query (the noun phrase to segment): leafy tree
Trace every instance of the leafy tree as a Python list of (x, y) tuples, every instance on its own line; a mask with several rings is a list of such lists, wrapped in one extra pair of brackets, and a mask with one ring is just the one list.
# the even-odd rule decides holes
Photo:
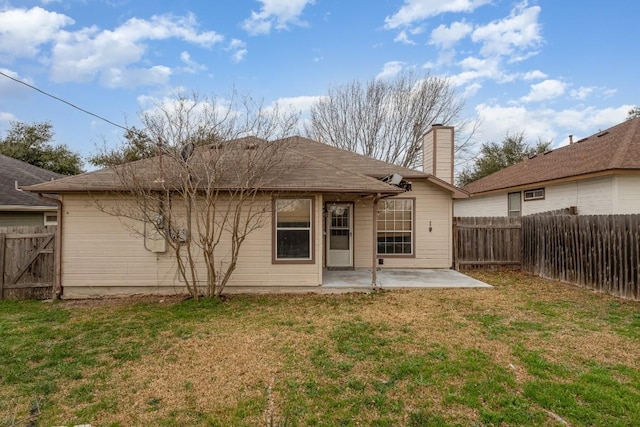
[(628, 113), (626, 120), (628, 120), (640, 117), (640, 107), (638, 107), (636, 106), (629, 110)]
[(153, 142), (146, 133), (133, 127), (125, 132), (124, 136), (125, 140), (121, 146), (114, 149), (105, 147), (103, 150), (89, 158), (88, 162), (94, 166), (101, 167), (109, 167), (119, 165), (125, 163), (152, 157), (158, 154), (159, 147), (158, 144)]
[[(374, 79), (365, 83), (354, 81), (345, 85), (330, 88), (327, 95), (321, 98), (311, 107), (309, 123), (306, 127), (306, 133), (309, 137), (337, 147), (406, 167), (417, 168), (422, 164), (422, 156), (423, 136), (433, 124), (455, 125), (458, 136), (463, 134), (462, 128), (475, 126), (459, 117), (464, 105), (463, 99), (456, 93), (454, 86), (448, 79), (429, 75), (421, 75), (411, 72), (404, 72), (392, 79)], [(456, 154), (464, 150), (469, 142), (469, 137), (464, 141), (456, 141)]]
[(0, 138), (0, 154), (17, 159), (41, 168), (66, 175), (75, 175), (83, 172), (81, 156), (64, 145), (52, 145), (53, 133), (51, 123), (47, 122), (28, 124), (20, 122), (11, 122), (11, 128), (7, 133), (4, 139)]
[(525, 157), (542, 153), (548, 150), (551, 145), (551, 141), (539, 141), (534, 147), (525, 142), (525, 134), (522, 132), (514, 135), (507, 134), (501, 143), (486, 143), (482, 145), (480, 152), (472, 167), (463, 171), (458, 178), (458, 185), (463, 186), (521, 161)]

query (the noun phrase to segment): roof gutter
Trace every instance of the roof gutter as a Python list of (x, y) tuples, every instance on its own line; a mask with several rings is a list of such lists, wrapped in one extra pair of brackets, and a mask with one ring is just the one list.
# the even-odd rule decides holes
[(45, 195), (42, 193), (38, 193), (38, 197), (43, 200), (54, 202), (57, 206), (57, 222), (55, 244), (55, 276), (54, 287), (52, 296), (54, 300), (60, 299), (63, 290), (62, 285), (62, 244), (63, 204), (61, 199)]

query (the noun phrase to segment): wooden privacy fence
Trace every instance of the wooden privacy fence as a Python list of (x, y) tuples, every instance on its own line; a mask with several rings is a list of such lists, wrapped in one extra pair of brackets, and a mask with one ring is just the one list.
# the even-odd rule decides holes
[(46, 299), (52, 297), (55, 272), (55, 259), (54, 255), (55, 241), (55, 227), (35, 226), (21, 226), (19, 227), (0, 227), (0, 299)]
[(519, 269), (521, 264), (521, 223), (519, 217), (455, 217), (453, 229), (454, 241), (454, 269), (467, 271), (477, 269)]
[(522, 218), (522, 266), (524, 270), (543, 277), (565, 281), (621, 297), (640, 300), (640, 277), (639, 273), (640, 255), (640, 215), (563, 216), (535, 216)]

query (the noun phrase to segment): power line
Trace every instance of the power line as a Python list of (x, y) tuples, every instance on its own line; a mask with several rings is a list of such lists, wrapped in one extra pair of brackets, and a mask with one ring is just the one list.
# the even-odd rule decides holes
[(114, 122), (101, 116), (91, 112), (76, 105), (63, 99), (49, 93), (25, 82), (17, 79), (8, 75), (1, 71), (0, 70), (0, 75), (10, 79), (18, 83), (22, 84), (47, 96), (64, 103), (80, 111), (97, 118), (112, 125), (122, 129), (128, 132), (130, 129)]

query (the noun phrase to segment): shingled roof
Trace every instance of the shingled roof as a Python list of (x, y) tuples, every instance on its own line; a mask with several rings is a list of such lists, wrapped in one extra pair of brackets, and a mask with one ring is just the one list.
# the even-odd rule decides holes
[(640, 170), (640, 118), (636, 118), (624, 122), (569, 145), (524, 160), (514, 165), (466, 185), (463, 189), (473, 195), (524, 186), (542, 184), (555, 180), (571, 178), (579, 179), (596, 173), (632, 170)]
[[(222, 162), (219, 169), (232, 171), (217, 179), (217, 188), (232, 188), (240, 186), (237, 180), (245, 173), (237, 169), (249, 164), (243, 156), (242, 151), (249, 157), (252, 151), (246, 147), (262, 147), (264, 143), (283, 147), (278, 153), (281, 158), (280, 165), (261, 180), (260, 189), (271, 191), (328, 192), (374, 194), (398, 194), (405, 191), (378, 179), (396, 173), (407, 179), (423, 178), (456, 195), (465, 195), (459, 189), (428, 174), (394, 165), (333, 147), (303, 137), (291, 137), (270, 143), (253, 137), (248, 137), (215, 145), (199, 147), (193, 157), (191, 172), (198, 176), (201, 183), (206, 181), (202, 178), (211, 171), (210, 161)], [(48, 193), (81, 192), (90, 191), (116, 191), (124, 189), (121, 180), (123, 168), (127, 168), (145, 183), (145, 187), (151, 189), (171, 185), (167, 181), (174, 160), (165, 155), (162, 166), (165, 171), (162, 182), (158, 180), (160, 163), (159, 157), (150, 158), (118, 166), (119, 169), (105, 169), (24, 188), (29, 191)], [(222, 147), (236, 147), (232, 150), (215, 151)], [(198, 166), (198, 161), (210, 166)]]
[(16, 189), (16, 180), (19, 186), (24, 186), (31, 185), (64, 177), (64, 175), (42, 169), (27, 163), (4, 155), (0, 155), (0, 209), (8, 209), (15, 210), (22, 206), (27, 207), (50, 206), (56, 206), (55, 204), (41, 200), (36, 194), (20, 191)]

